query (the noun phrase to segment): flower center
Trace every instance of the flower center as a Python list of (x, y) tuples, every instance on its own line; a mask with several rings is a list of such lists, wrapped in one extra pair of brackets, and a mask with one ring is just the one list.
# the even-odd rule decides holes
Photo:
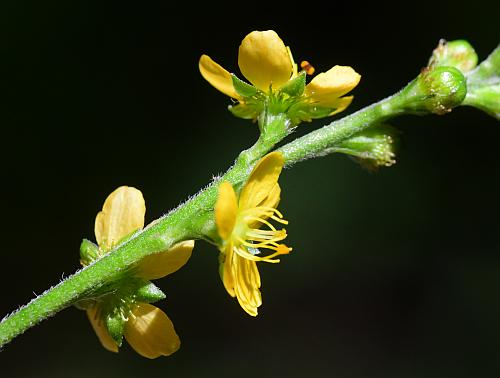
[[(282, 214), (275, 208), (261, 206), (244, 210), (238, 216), (237, 225), (233, 234), (233, 250), (242, 257), (254, 261), (263, 261), (271, 263), (277, 263), (281, 260), (274, 258), (279, 255), (287, 254), (293, 249), (283, 244), (278, 243), (288, 237), (285, 228), (278, 230), (267, 220), (271, 219), (279, 223), (286, 225), (289, 221), (284, 220)], [(265, 256), (258, 256), (261, 252), (260, 249), (267, 249), (273, 251)], [(260, 229), (264, 225), (267, 229)]]

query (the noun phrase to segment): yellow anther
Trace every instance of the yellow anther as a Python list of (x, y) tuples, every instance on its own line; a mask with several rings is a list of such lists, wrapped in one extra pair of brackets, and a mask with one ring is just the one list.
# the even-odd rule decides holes
[(291, 252), (292, 250), (292, 248), (288, 247), (284, 244), (279, 244), (277, 248), (277, 254), (287, 254)]

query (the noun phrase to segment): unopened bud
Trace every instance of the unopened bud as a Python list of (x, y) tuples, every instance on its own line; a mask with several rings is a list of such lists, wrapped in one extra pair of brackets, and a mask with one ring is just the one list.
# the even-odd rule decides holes
[(97, 259), (100, 255), (100, 251), (98, 246), (90, 241), (84, 238), (80, 246), (80, 261), (83, 266), (89, 265), (92, 262)]
[(336, 151), (347, 154), (353, 157), (364, 167), (370, 170), (374, 170), (383, 166), (388, 167), (396, 163), (395, 156), (396, 144), (396, 138), (397, 130), (388, 125), (379, 125), (355, 135), (342, 143)]
[(476, 67), (478, 60), (478, 56), (470, 43), (465, 40), (456, 40), (448, 42), (442, 38), (434, 51), (429, 61), (428, 67), (449, 66), (457, 68), (463, 73), (470, 71)]
[(403, 90), (402, 106), (405, 110), (419, 114), (424, 114), (429, 112), (437, 114), (444, 114), (451, 111), (455, 107), (461, 104), (465, 97), (467, 92), (466, 80), (463, 74), (457, 68), (449, 66), (439, 66), (437, 67), (428, 67), (424, 68), (418, 77)]

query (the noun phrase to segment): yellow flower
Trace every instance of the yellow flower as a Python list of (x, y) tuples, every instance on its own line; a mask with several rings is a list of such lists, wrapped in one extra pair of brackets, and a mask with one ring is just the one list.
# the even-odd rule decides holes
[[(180, 340), (174, 329), (172, 322), (162, 310), (148, 303), (132, 302), (120, 309), (124, 323), (123, 333), (125, 338), (135, 351), (146, 358), (156, 358), (162, 355), (168, 356), (178, 350), (180, 346)], [(95, 223), (95, 233), (99, 248), (99, 256), (105, 254), (119, 243), (123, 238), (144, 227), (145, 203), (141, 192), (135, 188), (122, 186), (109, 195), (104, 203), (102, 211), (98, 213)], [(191, 255), (194, 241), (186, 241), (173, 246), (171, 249), (145, 257), (134, 269), (134, 276), (148, 280), (157, 279), (174, 272), (184, 265)], [(105, 348), (114, 352), (118, 352), (118, 345), (111, 336), (102, 318), (102, 312), (104, 304), (98, 300), (93, 306), (87, 309), (87, 315), (100, 341)]]
[[(298, 76), (297, 65), (293, 59), (290, 48), (286, 46), (274, 30), (266, 31), (253, 31), (244, 38), (239, 48), (238, 64), (241, 72), (248, 80), (252, 84), (261, 91), (268, 94), (278, 91), (287, 83)], [(314, 77), (310, 83), (306, 85), (305, 90), (300, 95), (305, 102), (319, 106), (333, 109), (332, 114), (344, 110), (352, 101), (353, 96), (341, 97), (353, 89), (360, 82), (360, 75), (349, 66), (335, 66), (329, 70)], [(241, 102), (245, 102), (245, 98), (237, 92), (233, 84), (233, 79), (230, 73), (206, 55), (202, 55), (199, 62), (199, 68), (202, 75), (210, 84), (223, 93)], [(304, 70), (313, 74), (314, 69), (306, 62), (300, 67), (308, 67)]]
[[(215, 219), (219, 235), (222, 239), (220, 272), (223, 283), (229, 294), (237, 299), (242, 308), (249, 314), (253, 316), (257, 316), (257, 309), (262, 303), (260, 290), (261, 282), (256, 262), (261, 261), (272, 263), (278, 263), (280, 259), (275, 259), (276, 256), (289, 253), (292, 249), (283, 244), (278, 243), (287, 237), (285, 229), (278, 230), (268, 221), (271, 219), (283, 224), (289, 224), (277, 209), (280, 198), (280, 190), (278, 179), (284, 164), (284, 160), (281, 152), (274, 152), (267, 155), (257, 163), (241, 192), (238, 200), (232, 185), (228, 182), (221, 183), (215, 208)], [(260, 254), (262, 249), (269, 249), (271, 253), (265, 256)], [(264, 226), (269, 229), (260, 230)]]

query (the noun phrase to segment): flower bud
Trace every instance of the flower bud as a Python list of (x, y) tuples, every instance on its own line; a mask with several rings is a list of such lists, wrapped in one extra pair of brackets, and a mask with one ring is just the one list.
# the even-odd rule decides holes
[(85, 266), (88, 265), (99, 257), (100, 255), (99, 247), (96, 244), (84, 238), (80, 246), (80, 258), (81, 264)]
[(465, 73), (475, 68), (478, 61), (478, 57), (470, 43), (465, 40), (456, 40), (448, 42), (442, 38), (434, 51), (429, 61), (428, 67), (436, 66), (449, 66), (454, 67)]
[(357, 134), (343, 142), (336, 151), (350, 155), (356, 159), (362, 166), (370, 170), (374, 170), (384, 166), (388, 167), (396, 163), (395, 159), (396, 141), (397, 130), (388, 125), (379, 125)]
[(449, 66), (440, 66), (436, 67), (427, 67), (422, 70), (419, 76), (404, 89), (402, 93), (402, 107), (407, 111), (419, 114), (424, 114), (428, 112), (439, 114), (444, 114), (451, 111), (455, 107), (461, 104), (467, 93), (467, 89), (466, 80), (463, 74), (457, 68)]

